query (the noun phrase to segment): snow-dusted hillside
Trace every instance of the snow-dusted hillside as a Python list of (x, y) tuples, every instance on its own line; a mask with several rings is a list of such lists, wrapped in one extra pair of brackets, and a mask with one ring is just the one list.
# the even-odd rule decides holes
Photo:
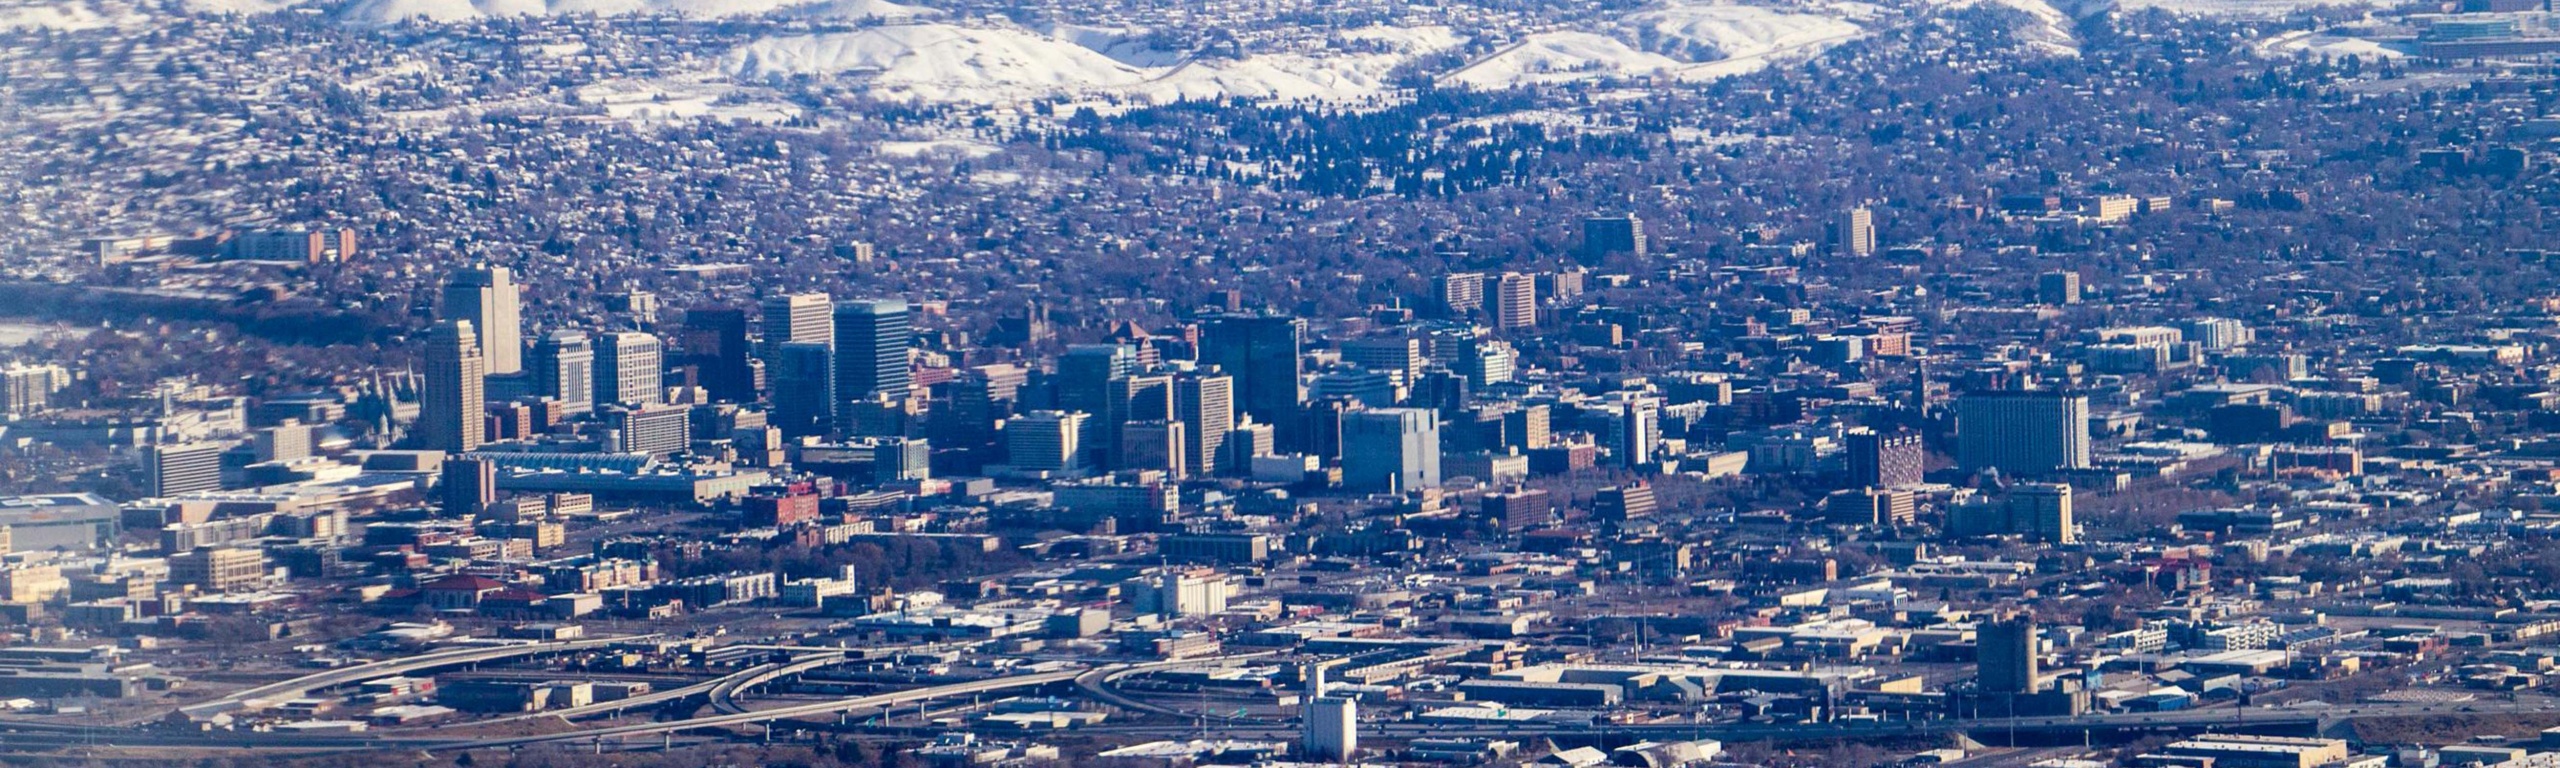
[(990, 101), (1131, 85), (1147, 80), (1151, 74), (1073, 43), (1017, 28), (974, 28), (938, 23), (878, 27), (853, 32), (779, 37), (756, 41), (730, 53), (723, 62), (728, 73), (748, 79), (798, 75), (833, 75), (860, 73), (885, 96), (933, 101)]
[[(380, 24), (412, 19), (437, 22), (464, 21), (489, 17), (591, 14), (607, 16), (631, 14), (670, 14), (707, 19), (738, 17), (784, 12), (799, 18), (832, 20), (903, 19), (937, 13), (931, 10), (880, 0), (665, 0), (359, 0), (342, 10), (342, 18), (357, 24)], [(198, 2), (257, 2), (277, 0), (194, 0)]]
[(748, 80), (807, 75), (861, 77), (882, 97), (934, 101), (991, 102), (1048, 96), (1122, 96), (1150, 102), (1237, 97), (1272, 100), (1359, 101), (1384, 92), (1391, 71), (1414, 57), (1463, 42), (1446, 29), (1362, 29), (1343, 34), (1340, 48), (1259, 54), (1240, 58), (1190, 57), (1144, 45), (1144, 31), (1062, 27), (1059, 36), (1003, 25), (970, 27), (945, 22), (885, 26), (850, 32), (768, 38), (740, 47), (723, 60), (726, 73)]
[[(1496, 88), (1601, 77), (1663, 76), (1685, 80), (1711, 79), (1754, 70), (1776, 60), (1809, 58), (1864, 33), (1863, 28), (1843, 17), (1797, 13), (1730, 3), (1678, 3), (1629, 15), (1615, 34), (1581, 31), (1536, 33), (1442, 78), (1443, 84), (1483, 88)], [(1844, 6), (1843, 11), (1868, 12), (1868, 8)]]

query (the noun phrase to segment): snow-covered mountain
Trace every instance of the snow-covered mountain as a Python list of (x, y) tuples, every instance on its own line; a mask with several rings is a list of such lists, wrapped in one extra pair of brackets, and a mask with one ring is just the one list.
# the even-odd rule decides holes
[(966, 26), (946, 22), (882, 26), (849, 32), (767, 38), (738, 48), (723, 59), (726, 72), (746, 80), (796, 76), (844, 76), (862, 78), (879, 96), (930, 101), (989, 102), (1049, 96), (1118, 96), (1159, 103), (1183, 99), (1239, 97), (1276, 100), (1357, 101), (1386, 91), (1389, 73), (1412, 58), (1463, 42), (1447, 29), (1372, 28), (1348, 32), (1324, 48), (1229, 57), (1197, 57), (1145, 46), (1143, 31), (1064, 27), (1054, 35), (1006, 25)]
[[(832, 20), (907, 19), (939, 12), (882, 0), (622, 0), (358, 0), (341, 11), (341, 17), (353, 23), (378, 24), (413, 19), (434, 22), (464, 21), (481, 18), (528, 15), (592, 14), (609, 16), (631, 14), (669, 14), (708, 19), (751, 16), (780, 12), (799, 18)], [(261, 0), (198, 0), (202, 2), (257, 2)]]

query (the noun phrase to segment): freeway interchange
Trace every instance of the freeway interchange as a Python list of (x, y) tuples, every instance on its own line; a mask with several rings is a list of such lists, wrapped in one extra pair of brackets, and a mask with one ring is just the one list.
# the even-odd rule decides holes
[[(1112, 683), (1123, 676), (1169, 667), (1246, 662), (1262, 653), (1168, 662), (1113, 662), (754, 708), (751, 693), (805, 673), (930, 645), (864, 649), (791, 648), (790, 658), (767, 661), (696, 683), (616, 701), (480, 721), (476, 725), (544, 721), (559, 723), (636, 712), (689, 700), (710, 706), (707, 714), (673, 720), (606, 724), (547, 733), (476, 736), (434, 735), (439, 730), (397, 729), (376, 732), (288, 733), (240, 729), (117, 729), (11, 720), (0, 723), (0, 749), (41, 750), (105, 743), (123, 746), (182, 746), (319, 752), (382, 749), (437, 751), (508, 748), (544, 744), (596, 745), (675, 739), (676, 735), (764, 724), (769, 732), (780, 723), (883, 712), (902, 705), (1059, 687), (1113, 708), (1183, 721), (1175, 724), (1136, 723), (1089, 726), (1087, 732), (1143, 737), (1214, 736), (1245, 739), (1289, 739), (1298, 729), (1285, 715), (1205, 715), (1119, 692)], [(2178, 712), (1961, 720), (1938, 719), (1794, 724), (1676, 722), (1629, 724), (1539, 723), (1435, 723), (1388, 719), (1363, 724), (1363, 729), (1380, 738), (1588, 736), (1598, 732), (1634, 738), (1715, 738), (1731, 741), (1895, 738), (1963, 731), (1984, 738), (2133, 731), (2148, 732), (2246, 728), (2315, 733), (2343, 720), (2424, 715), (2489, 714), (2548, 711), (2549, 701), (2475, 701), (2456, 707), (2447, 704), (2383, 703), (2311, 708), (2213, 708)], [(642, 638), (620, 637), (444, 650), (320, 672), (247, 689), (179, 709), (193, 717), (248, 708), (256, 701), (305, 697), (384, 677), (570, 653)]]

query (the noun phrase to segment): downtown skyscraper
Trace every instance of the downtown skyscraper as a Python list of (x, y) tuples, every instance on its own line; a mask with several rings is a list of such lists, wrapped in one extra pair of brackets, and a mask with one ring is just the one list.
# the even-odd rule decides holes
[(485, 442), (485, 406), (484, 389), (487, 372), (482, 347), (469, 320), (448, 320), (438, 323), (429, 334), (424, 355), (425, 378), (416, 432), (420, 447), (459, 453), (474, 450)]
[(901, 400), (910, 393), (913, 380), (908, 368), (908, 351), (913, 342), (907, 302), (898, 299), (844, 302), (834, 307), (833, 326), (837, 372), (835, 387), (839, 402), (866, 401), (879, 394)]
[(511, 271), (506, 267), (485, 266), (459, 270), (450, 276), (442, 289), (444, 319), (468, 321), (477, 336), (479, 349), (489, 375), (505, 375), (520, 372), (522, 335), (521, 316), (522, 287), (513, 280)]

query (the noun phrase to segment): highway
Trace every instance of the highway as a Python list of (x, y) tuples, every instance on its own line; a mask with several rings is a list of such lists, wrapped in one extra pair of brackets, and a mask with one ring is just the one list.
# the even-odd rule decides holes
[(1083, 694), (1099, 702), (1129, 710), (1186, 718), (1207, 717), (1220, 720), (1237, 720), (1238, 718), (1189, 711), (1150, 702), (1120, 693), (1109, 685), (1122, 676), (1158, 669), (1201, 664), (1239, 661), (1272, 654), (1278, 651), (1263, 651), (1205, 659), (1098, 667), (1076, 677), (1075, 684)]
[(618, 643), (659, 636), (650, 634), (516, 645), (461, 648), (382, 660), (329, 670), (236, 692), (211, 700), (181, 707), (179, 711), (191, 717), (203, 717), (228, 711), (252, 700), (303, 698), (313, 692), (380, 678), (442, 668), (603, 647)]
[(425, 746), (431, 750), (499, 748), (541, 743), (584, 742), (635, 735), (666, 734), (695, 729), (714, 728), (894, 706), (902, 703), (1023, 688), (1033, 688), (1075, 679), (1084, 672), (1071, 670), (1004, 677), (762, 710), (723, 714), (663, 723), (641, 723), (534, 736), (447, 742)]

